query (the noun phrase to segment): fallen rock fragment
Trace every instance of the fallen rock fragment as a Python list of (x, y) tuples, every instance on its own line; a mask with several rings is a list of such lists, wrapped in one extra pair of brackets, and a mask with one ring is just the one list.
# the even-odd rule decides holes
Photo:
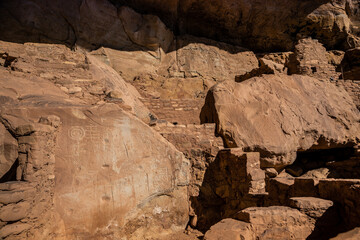
[(295, 209), (287, 207), (277, 206), (270, 207), (254, 207), (245, 209), (237, 213), (234, 217), (238, 220), (243, 221), (249, 223), (253, 226), (253, 230), (257, 237), (261, 237), (261, 239), (306, 239), (307, 236), (309, 236), (314, 228), (314, 224), (309, 217)]
[(204, 240), (235, 240), (242, 239), (251, 240), (256, 239), (254, 232), (252, 230), (251, 224), (236, 220), (228, 218), (229, 219), (224, 219), (222, 220), (218, 223), (212, 226), (209, 231), (207, 231), (204, 237)]
[(295, 198), (290, 198), (289, 205), (291, 207), (299, 209), (301, 212), (311, 217), (316, 219), (321, 217), (329, 208), (333, 206), (333, 202), (332, 201), (318, 198), (310, 197), (293, 197)]

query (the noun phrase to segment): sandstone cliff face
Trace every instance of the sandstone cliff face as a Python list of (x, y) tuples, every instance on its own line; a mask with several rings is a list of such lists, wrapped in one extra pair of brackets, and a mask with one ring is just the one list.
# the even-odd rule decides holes
[[(326, 1), (184, 0), (138, 0), (134, 1), (108, 0), (43, 1), (37, 0), (0, 1), (0, 161), (0, 238), (5, 239), (222, 239), (328, 239), (360, 225), (359, 180), (351, 178), (360, 178), (360, 153), (359, 136), (360, 128), (359, 21), (359, 2), (355, 0)], [(356, 229), (338, 237), (357, 237)]]
[[(225, 1), (215, 0), (209, 1), (193, 0), (179, 1), (145, 0), (143, 1), (132, 1), (127, 3), (138, 11), (156, 14), (171, 27), (182, 33), (188, 33), (246, 46), (252, 49), (269, 51), (274, 50), (291, 50), (296, 40), (308, 36), (317, 38), (329, 48), (347, 48), (357, 46), (359, 42), (359, 28), (358, 1), (292, 1), (280, 0), (268, 2), (250, 1), (237, 1), (229, 0)], [(114, 0), (113, 2), (122, 2)]]
[[(99, 107), (73, 106), (33, 107), (10, 109), (3, 107), (1, 113), (2, 119), (11, 123), (11, 128), (18, 127), (7, 116), (14, 116), (18, 118), (27, 119), (32, 127), (40, 119), (46, 116), (58, 116), (60, 124), (56, 133), (56, 141), (52, 147), (54, 151), (49, 160), (41, 155), (51, 154), (44, 149), (34, 153), (39, 137), (31, 135), (26, 137), (19, 137), (18, 141), (29, 145), (31, 149), (24, 164), (26, 170), (23, 177), (34, 184), (44, 184), (40, 178), (47, 178), (55, 184), (49, 190), (48, 199), (44, 199), (46, 205), (39, 211), (50, 211), (29, 214), (21, 217), (25, 219), (39, 219), (50, 216), (56, 219), (58, 228), (50, 223), (44, 223), (43, 230), (52, 232), (54, 239), (71, 239), (77, 236), (97, 236), (101, 238), (107, 236), (117, 238), (124, 236), (136, 239), (147, 234), (166, 234), (166, 231), (176, 231), (185, 228), (188, 220), (188, 209), (187, 190), (189, 165), (183, 155), (159, 135), (143, 123), (110, 103)], [(29, 235), (35, 239), (43, 238), (40, 231), (33, 231)], [(53, 171), (44, 171), (42, 164), (49, 164), (53, 166)], [(42, 220), (38, 220), (33, 227), (38, 226)]]
[[(43, 44), (9, 44), (1, 42), (4, 50), (16, 58), (9, 69), (1, 67), (0, 91), (1, 95), (0, 125), (1, 133), (1, 170), (2, 182), (0, 219), (2, 226), (8, 223), (0, 232), (1, 238), (18, 239), (24, 238), (35, 239), (44, 239), (51, 235), (53, 239), (70, 239), (80, 237), (105, 237), (118, 238), (126, 236), (130, 239), (137, 239), (145, 235), (164, 235), (184, 229), (188, 221), (189, 212), (187, 186), (189, 182), (189, 163), (178, 150), (142, 121), (149, 122), (149, 112), (138, 98), (138, 93), (111, 68), (86, 53), (72, 52), (63, 46)], [(19, 185), (12, 186), (8, 180), (19, 180)]]
[(209, 92), (201, 114), (202, 122), (217, 122), (217, 133), (221, 135), (228, 147), (240, 147), (247, 151), (260, 151), (262, 159), (261, 166), (281, 168), (292, 163), (296, 157), (296, 152), (313, 148), (335, 147), (344, 144), (351, 143), (355, 144), (360, 130), (359, 119), (360, 115), (350, 97), (346, 97), (346, 93), (327, 82), (322, 82), (313, 78), (297, 75), (264, 75), (239, 83), (228, 81), (214, 86)]
[[(359, 46), (359, 25), (358, 2), (354, 0), (348, 1), (293, 1), (279, 0), (270, 2), (221, 0), (203, 1), (198, 0), (174, 1), (153, 0), (133, 1), (122, 1), (112, 0), (114, 4), (120, 6), (126, 4), (140, 12), (159, 16), (169, 28), (179, 34), (191, 34), (245, 46), (253, 49), (269, 51), (274, 50), (291, 50), (296, 40), (310, 36), (318, 39), (329, 48), (340, 48), (345, 49)], [(49, 2), (30, 0), (18, 0), (16, 1), (3, 1), (0, 6), (3, 25), (0, 27), (3, 34), (2, 40), (16, 39), (22, 41), (55, 41), (81, 45), (92, 48), (102, 45), (115, 48), (130, 48), (137, 45), (153, 48), (160, 45), (166, 52), (171, 35), (164, 30), (157, 17), (145, 17), (140, 26), (122, 19), (130, 14), (133, 20), (139, 17), (130, 10), (119, 10), (111, 3), (106, 1), (88, 0)], [(97, 19), (93, 24), (92, 19)], [(130, 32), (136, 32), (135, 36)]]

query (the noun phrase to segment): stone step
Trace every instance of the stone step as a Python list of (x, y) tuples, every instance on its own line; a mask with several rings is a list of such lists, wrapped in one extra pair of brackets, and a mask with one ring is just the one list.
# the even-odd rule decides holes
[(301, 212), (311, 217), (316, 219), (321, 217), (329, 208), (333, 206), (333, 202), (332, 201), (319, 198), (311, 197), (294, 197), (289, 199), (289, 206), (295, 208), (299, 209), (300, 211)]

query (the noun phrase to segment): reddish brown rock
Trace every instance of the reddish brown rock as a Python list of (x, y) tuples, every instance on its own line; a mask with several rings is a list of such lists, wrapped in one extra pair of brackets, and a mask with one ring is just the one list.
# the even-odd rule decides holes
[[(93, 239), (198, 239), (202, 234), (190, 227), (207, 231), (205, 239), (302, 239), (327, 235), (322, 233), (337, 231), (336, 224), (345, 224), (346, 228), (359, 226), (358, 197), (359, 184), (357, 180), (320, 180), (316, 178), (358, 176), (358, 150), (346, 161), (337, 161), (338, 156), (330, 156), (326, 164), (317, 159), (294, 164), (286, 169), (295, 179), (283, 170), (303, 153), (321, 149), (350, 149), (359, 142), (359, 113), (344, 90), (321, 80), (332, 80), (341, 73), (334, 70), (341, 62), (343, 51), (328, 51), (324, 48), (348, 50), (342, 63), (345, 79), (352, 78), (343, 84), (357, 102), (357, 47), (359, 43), (359, 3), (349, 0), (316, 2), (277, 0), (271, 2), (220, 0), (205, 1), (197, 0), (174, 1), (152, 0), (127, 1), (71, 0), (57, 1), (15, 0), (0, 2), (0, 39), (19, 43), (0, 42), (0, 131), (2, 138), (0, 144), (0, 238), (13, 239), (79, 238)], [(294, 50), (294, 55), (290, 52), (255, 54), (245, 48), (215, 41), (214, 39), (249, 47), (255, 50)], [(209, 125), (199, 125), (199, 114), (208, 88), (219, 82), (209, 93), (202, 116), (202, 122), (214, 122)], [(227, 149), (218, 152), (222, 145), (217, 136), (223, 137)], [(234, 216), (243, 221), (226, 219), (211, 227), (216, 221)], [(294, 207), (299, 210), (278, 206), (266, 207), (274, 204)], [(317, 78), (286, 74), (302, 74)], [(331, 213), (334, 208), (341, 216)], [(170, 144), (159, 133), (175, 145)]]
[(149, 15), (142, 15), (127, 7), (123, 7), (119, 9), (118, 14), (124, 28), (125, 33), (126, 33), (131, 41), (137, 45), (145, 47), (152, 50), (157, 50), (161, 49), (162, 51), (167, 52), (169, 48), (172, 43), (174, 37), (171, 31), (167, 29), (163, 23), (157, 16)]
[(255, 235), (252, 231), (252, 229), (251, 224), (243, 222), (228, 218), (223, 220), (216, 224), (211, 227), (209, 231), (207, 231), (204, 237), (205, 240), (231, 240), (246, 239), (250, 240), (255, 239)]
[[(98, 237), (111, 235), (115, 238), (127, 237), (137, 239), (145, 235), (162, 236), (183, 230), (189, 220), (189, 212), (187, 187), (189, 182), (189, 164), (181, 152), (139, 119), (146, 121), (150, 119), (149, 112), (140, 101), (138, 92), (121, 78), (116, 71), (94, 57), (81, 52), (73, 52), (63, 46), (46, 44), (9, 44), (1, 42), (10, 52), (14, 52), (20, 58), (12, 72), (1, 67), (0, 95), (8, 99), (1, 106), (0, 115), (6, 126), (17, 139), (15, 153), (20, 152), (18, 169), (9, 172), (16, 175), (11, 179), (24, 180), (31, 183), (32, 196), (19, 194), (25, 182), (0, 184), (2, 205), (0, 207), (1, 216), (4, 221), (24, 221), (31, 226), (17, 231), (17, 224), (4, 227), (7, 237), (19, 234), (18, 238), (26, 238), (41, 239), (50, 234), (55, 238), (63, 236), (70, 238), (80, 235)], [(33, 203), (32, 207), (13, 215), (15, 205), (29, 204)]]
[[(163, 20), (168, 27), (180, 34), (190, 34), (243, 45), (259, 50), (289, 50), (293, 47), (296, 40), (309, 36), (319, 39), (330, 48), (346, 48), (358, 46), (359, 40), (358, 22), (360, 17), (357, 12), (358, 6), (357, 1), (352, 1), (299, 2), (280, 0), (263, 3), (252, 1), (214, 0), (210, 2), (199, 0), (173, 1), (155, 0), (125, 2), (137, 11), (158, 16)], [(123, 6), (124, 2), (117, 0), (107, 2), (92, 0), (63, 1), (41, 2), (28, 0), (2, 3), (1, 14), (3, 24), (0, 29), (4, 39), (18, 39), (18, 41), (44, 41), (61, 42), (95, 48), (102, 45), (114, 48), (134, 48), (134, 37), (126, 32), (123, 27), (126, 22), (122, 21), (118, 10)], [(30, 9), (31, 15), (21, 9)]]
[(333, 238), (330, 239), (333, 240), (356, 240), (360, 238), (360, 228), (354, 228), (354, 229), (344, 233), (340, 233), (340, 234)]
[(294, 53), (290, 56), (288, 61), (286, 64), (288, 68), (288, 74), (299, 74), (306, 75), (320, 79), (329, 80), (333, 80), (338, 78), (340, 74), (335, 71), (337, 65), (331, 65), (329, 59), (329, 55), (324, 46), (316, 40), (310, 38), (300, 40), (295, 47)]
[(259, 153), (256, 152), (246, 153), (239, 149), (238, 148), (220, 150), (213, 162), (211, 162), (206, 170), (203, 182), (200, 188), (199, 196), (192, 198), (192, 206), (198, 216), (198, 222), (197, 227), (202, 230), (207, 230), (210, 226), (223, 218), (230, 217), (239, 210), (245, 208), (262, 204), (266, 195), (265, 190), (265, 172), (260, 169), (260, 162)]
[(306, 239), (311, 233), (314, 227), (314, 225), (310, 218), (296, 210), (291, 208), (274, 206), (275, 207), (261, 208), (248, 208), (238, 213), (235, 217), (241, 221), (237, 221), (232, 219), (225, 219), (213, 226), (205, 235), (205, 239), (213, 240), (218, 240), (227, 239), (231, 240), (246, 239), (291, 239)]
[(261, 208), (257, 207), (245, 209), (236, 214), (235, 218), (241, 221), (247, 222), (251, 224), (257, 237), (260, 237), (260, 239), (306, 239), (306, 237), (310, 235), (314, 227), (313, 222), (305, 215), (301, 213), (297, 210), (286, 207), (272, 206), (273, 207)]
[[(183, 155), (158, 134), (136, 118), (124, 112), (113, 104), (107, 104), (101, 107), (41, 108), (14, 109), (10, 110), (2, 109), (2, 114), (15, 115), (34, 121), (46, 112), (60, 117), (61, 125), (56, 144), (53, 149), (55, 154), (55, 172), (46, 174), (54, 174), (56, 184), (53, 190), (55, 204), (53, 213), (63, 225), (65, 230), (59, 229), (53, 233), (69, 236), (75, 236), (79, 234), (94, 234), (95, 229), (101, 234), (107, 234), (107, 227), (115, 224), (121, 228), (113, 236), (124, 236), (141, 237), (145, 232), (154, 234), (164, 229), (162, 234), (171, 233), (170, 229), (184, 229), (188, 221), (188, 202), (187, 195), (188, 175), (188, 164)], [(36, 164), (42, 163), (45, 159), (35, 155)], [(152, 224), (150, 228), (144, 228), (145, 221)], [(36, 138), (34, 147), (41, 139)], [(46, 225), (49, 231), (53, 225)], [(6, 211), (5, 206), (0, 211)], [(12, 214), (6, 216), (17, 216)], [(121, 144), (112, 145), (121, 142)]]
[(5, 204), (13, 203), (17, 203), (23, 200), (28, 199), (30, 198), (33, 193), (34, 195), (34, 189), (30, 188), (26, 189), (22, 189), (13, 191), (1, 191), (0, 194), (0, 203)]
[(344, 58), (341, 64), (341, 66), (343, 74), (343, 79), (348, 80), (348, 79), (355, 80), (360, 80), (360, 47), (352, 49), (351, 49), (345, 52)]
[(343, 218), (347, 228), (352, 228), (356, 227), (360, 224), (359, 211), (359, 203), (358, 199), (360, 191), (360, 180), (356, 179), (321, 179), (318, 184), (319, 194), (321, 198), (328, 199), (340, 203), (341, 208), (341, 212), (344, 217)]
[(296, 151), (312, 148), (330, 148), (345, 144), (355, 144), (360, 128), (359, 121), (360, 115), (356, 107), (347, 93), (328, 82), (320, 81), (310, 77), (295, 75), (291, 76), (283, 75), (266, 75), (250, 79), (241, 83), (235, 83), (230, 81), (218, 84), (209, 91), (205, 105), (202, 110), (201, 117), (202, 122), (215, 122), (217, 126), (217, 133), (221, 135), (225, 141), (225, 145), (229, 147), (239, 147), (247, 151), (261, 151), (261, 167), (282, 167), (293, 163), (296, 157)]
[(24, 231), (25, 231), (32, 227), (31, 226), (30, 224), (22, 223), (15, 223), (4, 226), (0, 230), (0, 237), (3, 238), (7, 237), (10, 235), (15, 235), (19, 234)]
[(321, 168), (317, 169), (311, 170), (302, 175), (301, 177), (309, 178), (324, 179), (328, 177), (330, 172), (328, 168)]
[(280, 175), (276, 178), (268, 179), (266, 183), (266, 190), (269, 194), (268, 201), (269, 201), (269, 205), (287, 205), (288, 200), (290, 197), (291, 191), (293, 187), (294, 183), (294, 179), (286, 178), (281, 178)]
[(157, 131), (166, 139), (170, 142), (190, 160), (191, 166), (191, 177), (189, 191), (189, 195), (195, 197), (199, 195), (199, 189), (202, 185), (207, 167), (213, 162), (219, 150), (223, 148), (223, 144), (221, 138), (214, 136), (215, 128), (215, 124), (193, 125), (175, 125), (168, 123), (158, 123), (153, 127)]
[(329, 200), (327, 200), (311, 197), (293, 197), (295, 198), (290, 198), (290, 202), (289, 203), (290, 207), (296, 208), (300, 210), (303, 213), (313, 218), (320, 218), (329, 208), (333, 206), (333, 202)]
[[(100, 104), (106, 101), (115, 102), (124, 109), (131, 112), (146, 122), (150, 122), (149, 111), (142, 103), (139, 99), (140, 95), (133, 86), (125, 82), (123, 78), (117, 74), (115, 70), (103, 63), (93, 56), (80, 51), (74, 52), (62, 45), (38, 44), (34, 43), (18, 44), (12, 44), (5, 42), (0, 42), (0, 49), (4, 49), (18, 57), (19, 59), (14, 66), (17, 70), (10, 73), (4, 69), (0, 69), (3, 74), (4, 79), (1, 83), (0, 87), (1, 95), (5, 96), (13, 101), (35, 102), (40, 101), (44, 102), (51, 101), (64, 101), (81, 104)], [(107, 94), (113, 91), (121, 93), (121, 101), (117, 101), (111, 98), (107, 99)], [(24, 131), (31, 131), (31, 129), (25, 129), (26, 125), (17, 130), (22, 132), (17, 132), (18, 136), (26, 133)], [(27, 88), (23, 88), (24, 85), (32, 86)], [(95, 87), (101, 90), (94, 92)], [(10, 87), (14, 91), (9, 91)]]
[(0, 178), (4, 176), (12, 166), (16, 160), (18, 156), (18, 143), (14, 137), (10, 134), (4, 126), (0, 123), (0, 174)]
[(29, 211), (30, 205), (28, 202), (19, 202), (21, 203), (14, 204), (10, 204), (5, 206), (0, 209), (0, 220), (6, 222), (12, 222), (20, 220), (26, 217)]
[(212, 41), (207, 39), (197, 38), (190, 36), (185, 36), (177, 39), (177, 46), (176, 56), (172, 55), (175, 61), (172, 62), (171, 71), (175, 71), (184, 74), (185, 77), (207, 76), (212, 78), (216, 81), (228, 80), (229, 79), (234, 79), (235, 75), (243, 74), (257, 67), (258, 61), (254, 53), (246, 49), (219, 42)]

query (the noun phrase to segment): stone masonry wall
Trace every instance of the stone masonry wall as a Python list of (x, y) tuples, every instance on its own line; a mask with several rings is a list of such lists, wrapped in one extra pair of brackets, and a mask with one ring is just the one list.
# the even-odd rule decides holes
[(21, 125), (12, 130), (8, 124), (7, 128), (15, 136), (18, 142), (18, 154), (17, 165), (8, 171), (16, 172), (16, 180), (13, 176), (8, 181), (0, 183), (0, 239), (36, 239), (44, 237), (50, 237), (49, 232), (42, 232), (42, 227), (53, 220), (51, 214), (53, 206), (53, 196), (55, 181), (54, 169), (55, 159), (53, 152), (53, 148), (56, 140), (57, 125), (52, 124), (48, 117), (39, 119), (40, 123), (35, 125)]
[(157, 99), (143, 98), (142, 101), (155, 116), (159, 119), (166, 120), (169, 122), (181, 124), (200, 124), (200, 113), (201, 109), (204, 104), (204, 99)]
[(189, 191), (190, 189), (190, 196), (197, 196), (199, 192), (199, 188), (202, 184), (205, 172), (208, 166), (215, 158), (219, 150), (223, 148), (223, 142), (221, 138), (215, 136), (215, 124), (210, 124), (196, 125), (192, 124), (184, 125), (175, 125), (165, 122), (163, 123), (159, 123), (153, 128), (157, 131), (166, 139), (170, 142), (189, 159), (192, 166), (191, 169), (191, 177)]

